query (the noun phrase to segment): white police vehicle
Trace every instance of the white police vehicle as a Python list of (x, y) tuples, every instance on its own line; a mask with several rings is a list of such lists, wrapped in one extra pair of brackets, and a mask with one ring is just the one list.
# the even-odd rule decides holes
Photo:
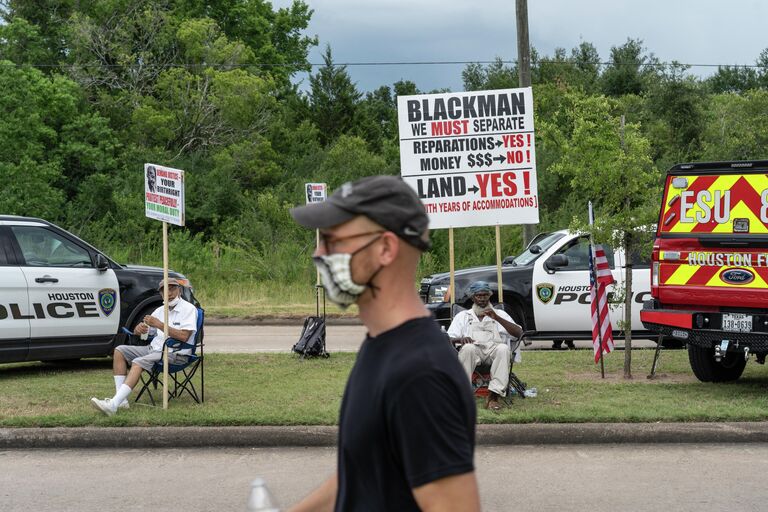
[[(133, 327), (146, 315), (162, 304), (162, 297), (156, 289), (162, 277), (162, 268), (119, 264), (76, 236), (44, 220), (26, 217), (0, 215), (0, 363), (27, 361), (65, 359), (110, 355), (114, 347), (125, 341), (125, 335), (118, 333), (121, 326)], [(190, 287), (185, 287), (183, 293), (186, 300), (197, 304)], [(188, 284), (184, 275), (169, 271), (170, 275)]]
[[(592, 339), (590, 304), (589, 236), (562, 230), (537, 236), (519, 256), (505, 258), (502, 267), (503, 297), (505, 309), (524, 330), (536, 331), (532, 339)], [(631, 261), (633, 294), (632, 323), (633, 337), (655, 339), (648, 331), (644, 330), (639, 315), (643, 302), (650, 299), (650, 262), (635, 256)], [(445, 300), (449, 285), (449, 273), (442, 273), (425, 277), (420, 284), (420, 295), (440, 323), (447, 327), (450, 322), (450, 303)], [(492, 289), (492, 302), (498, 302), (496, 265), (464, 269), (455, 271), (455, 303), (466, 308), (472, 306), (467, 287), (475, 281), (480, 280), (488, 282)], [(609, 288), (609, 300), (617, 300), (611, 292), (623, 289), (627, 259), (624, 250), (603, 245), (616, 284)], [(610, 307), (610, 313), (615, 336), (619, 336), (624, 317), (624, 307)]]

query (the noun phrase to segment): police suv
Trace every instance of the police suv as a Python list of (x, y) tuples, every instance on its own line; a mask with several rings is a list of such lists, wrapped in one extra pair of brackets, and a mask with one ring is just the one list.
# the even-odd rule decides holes
[[(161, 268), (118, 264), (89, 244), (68, 232), (46, 221), (34, 218), (0, 215), (0, 363), (24, 361), (66, 359), (110, 355), (114, 347), (124, 342), (126, 336), (118, 332), (121, 326), (133, 327), (146, 315), (162, 304), (162, 296), (156, 290), (163, 273)], [(189, 282), (179, 273), (168, 272), (184, 284), (183, 297), (196, 304)]]
[[(520, 256), (505, 258), (502, 267), (503, 299), (506, 310), (523, 329), (536, 332), (531, 339), (591, 339), (592, 335), (590, 304), (589, 237), (564, 230), (537, 236)], [(633, 290), (632, 329), (633, 338), (654, 338), (642, 326), (639, 316), (644, 301), (650, 299), (650, 262), (636, 256), (632, 258), (632, 286)], [(449, 273), (429, 275), (421, 281), (420, 292), (422, 299), (441, 324), (447, 327), (450, 321), (450, 305), (447, 299), (449, 284)], [(492, 301), (497, 302), (497, 266), (486, 266), (455, 271), (455, 303), (466, 308), (472, 306), (468, 289), (470, 284), (478, 280), (488, 281), (492, 288)], [(622, 249), (603, 245), (616, 284), (609, 288), (609, 300), (622, 301), (610, 292), (623, 288), (627, 258)], [(615, 335), (617, 338), (624, 319), (624, 307), (610, 307), (610, 313)]]

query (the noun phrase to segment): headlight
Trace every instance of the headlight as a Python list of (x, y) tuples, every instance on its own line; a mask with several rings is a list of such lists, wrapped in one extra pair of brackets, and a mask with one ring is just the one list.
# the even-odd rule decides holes
[(427, 302), (430, 303), (439, 303), (444, 302), (444, 298), (449, 286), (447, 285), (438, 285), (430, 287)]

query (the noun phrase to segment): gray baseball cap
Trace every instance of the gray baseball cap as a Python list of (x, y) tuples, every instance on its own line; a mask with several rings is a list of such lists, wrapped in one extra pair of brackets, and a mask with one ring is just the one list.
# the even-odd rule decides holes
[(347, 182), (334, 192), (326, 201), (293, 208), (289, 211), (297, 223), (305, 227), (317, 229), (329, 228), (348, 221), (359, 215), (365, 216), (393, 233), (411, 245), (423, 251), (428, 250), (431, 246), (430, 242), (423, 238), (428, 229), (429, 219), (421, 202), (411, 187), (398, 177), (386, 175), (378, 175), (363, 178), (353, 182)]

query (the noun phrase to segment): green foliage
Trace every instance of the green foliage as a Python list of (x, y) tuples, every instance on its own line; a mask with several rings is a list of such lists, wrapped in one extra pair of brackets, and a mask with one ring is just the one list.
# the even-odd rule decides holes
[(0, 172), (4, 185), (0, 190), (0, 211), (25, 215), (35, 215), (54, 219), (58, 217), (64, 201), (76, 196), (84, 179), (93, 174), (106, 171), (114, 162), (114, 151), (117, 144), (104, 119), (94, 113), (89, 113), (77, 84), (59, 75), (47, 76), (34, 68), (13, 66), (9, 61), (0, 61), (0, 89), (6, 92), (0, 97), (0, 110), (4, 113), (0, 123)]
[(349, 133), (352, 129), (357, 108), (357, 103), (361, 96), (348, 74), (345, 66), (338, 66), (333, 63), (331, 48), (327, 46), (323, 56), (324, 66), (319, 69), (317, 74), (310, 76), (310, 82), (311, 90), (310, 94), (311, 110), (312, 119), (319, 130), (320, 139), (323, 144), (327, 144), (343, 134)]
[[(187, 227), (173, 231), (173, 266), (202, 283), (229, 286), (245, 280), (311, 284), (315, 277), (308, 258), (314, 246), (314, 233), (297, 227), (288, 214), (290, 207), (304, 202), (304, 182), (327, 182), (331, 191), (347, 181), (371, 174), (399, 174), (396, 97), (422, 93), (414, 82), (400, 81), (360, 94), (345, 68), (334, 64), (330, 47), (323, 53), (325, 64), (310, 76), (308, 93), (290, 82), (297, 71), (310, 71), (306, 55), (318, 39), (304, 35), (313, 11), (301, 0), (276, 10), (267, 0), (106, 0), (95, 2), (9, 0), (0, 4), (0, 108), (4, 114), (0, 122), (0, 212), (41, 216), (61, 224), (124, 261), (159, 265), (160, 225), (144, 217), (142, 165), (149, 161), (186, 170)], [(611, 49), (610, 64), (604, 67), (595, 46), (585, 41), (570, 50), (558, 48), (551, 57), (531, 51), (541, 230), (563, 229), (577, 215), (583, 225), (587, 200), (596, 201), (600, 239), (616, 229), (653, 221), (658, 208), (659, 169), (684, 160), (762, 159), (768, 142), (768, 48), (758, 56), (755, 68), (724, 67), (708, 80), (699, 80), (677, 63), (663, 68), (636, 38)], [(457, 267), (495, 263), (494, 228), (456, 229)], [(518, 68), (497, 58), (490, 65), (471, 64), (461, 73), (466, 91), (518, 87)], [(434, 249), (422, 258), (421, 274), (448, 269), (447, 230), (433, 232)], [(502, 251), (505, 257), (521, 251), (520, 227), (502, 227)], [(623, 151), (617, 122), (621, 113), (627, 117)]]
[[(574, 195), (582, 199), (583, 206), (590, 200), (595, 204), (595, 226), (592, 231), (598, 241), (606, 242), (612, 240), (615, 232), (632, 232), (636, 227), (653, 223), (659, 208), (654, 204), (659, 191), (660, 176), (650, 157), (650, 143), (642, 134), (637, 124), (628, 123), (622, 132), (619, 118), (614, 111), (617, 105), (606, 97), (586, 97), (578, 101), (579, 110), (574, 119), (573, 130), (564, 142), (562, 156), (551, 170), (569, 180)], [(573, 227), (587, 231), (586, 215), (575, 215)]]
[(623, 45), (612, 47), (610, 61), (601, 77), (603, 91), (608, 96), (619, 96), (627, 94), (641, 94), (646, 90), (648, 82), (654, 78), (658, 61), (652, 54), (645, 55), (642, 40), (629, 38)]
[(768, 110), (768, 90), (747, 91), (744, 95), (723, 94), (710, 97), (710, 107), (707, 112), (702, 137), (702, 159), (711, 161), (735, 159), (755, 159), (768, 157), (766, 150), (768, 142), (768, 119), (765, 114)]

